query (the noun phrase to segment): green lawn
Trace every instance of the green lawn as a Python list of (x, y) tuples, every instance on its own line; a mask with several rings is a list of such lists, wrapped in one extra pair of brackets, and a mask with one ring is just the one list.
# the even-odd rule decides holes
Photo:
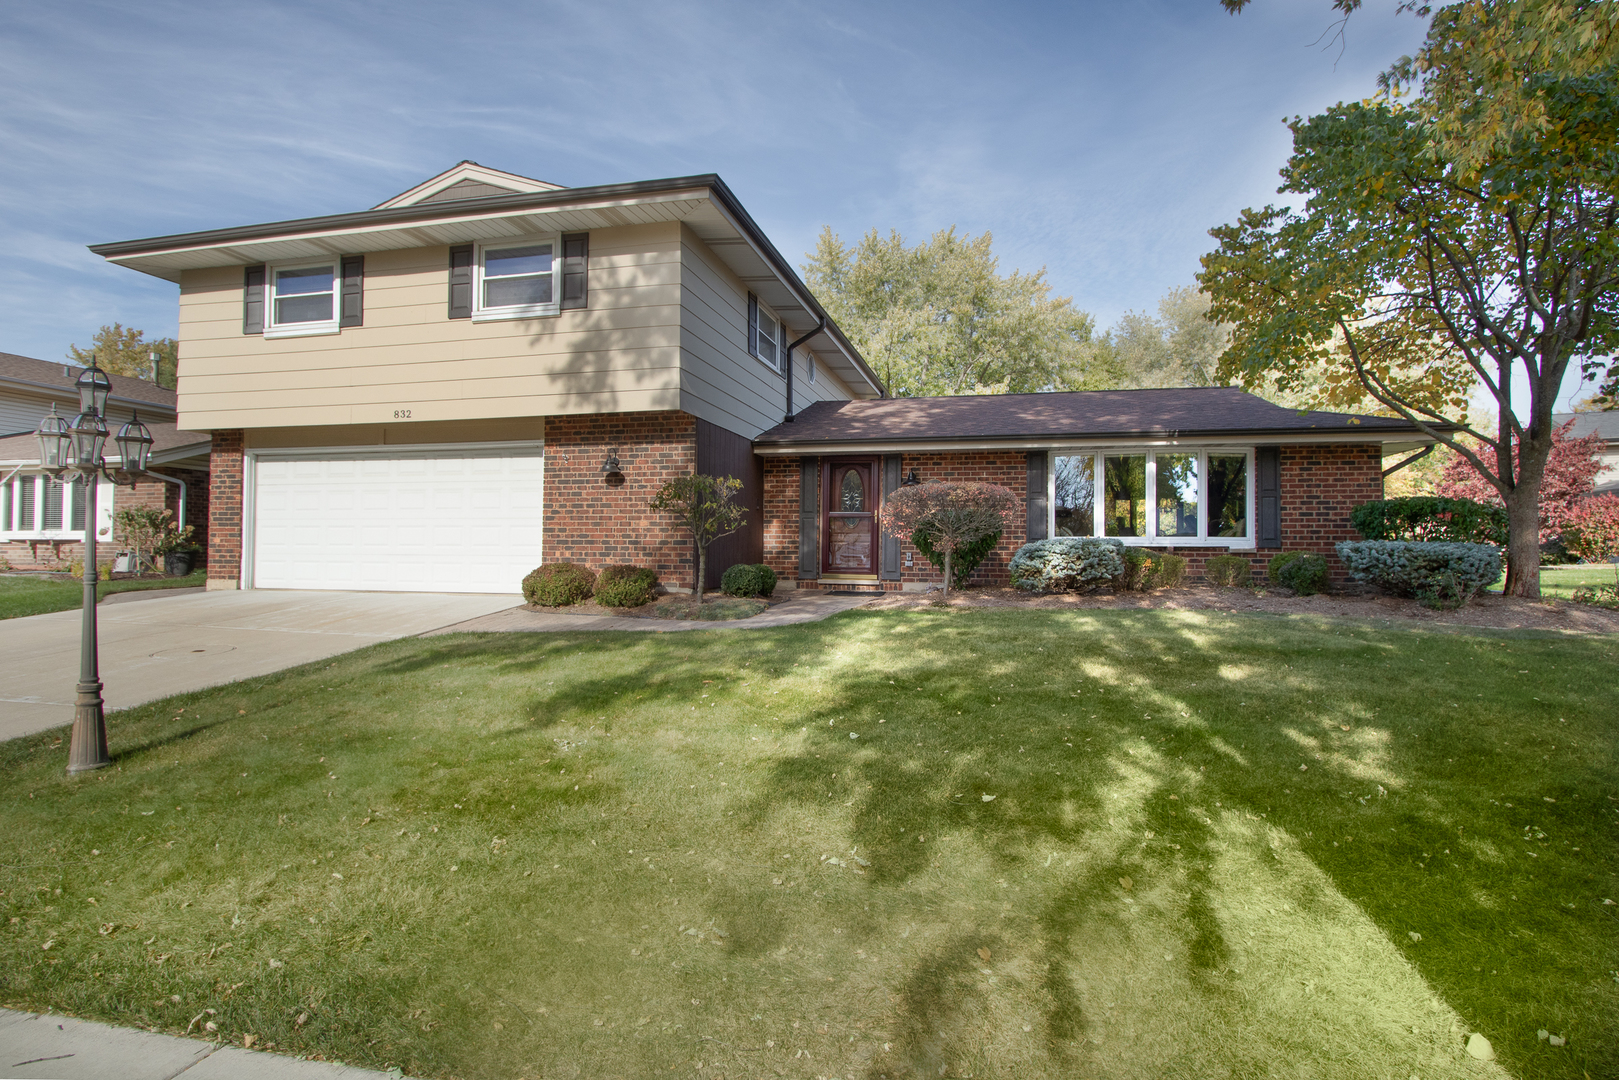
[[(1570, 600), (1576, 588), (1615, 583), (1616, 578), (1614, 564), (1576, 564), (1557, 566), (1544, 566), (1540, 568), (1540, 580), (1542, 597), (1550, 599)], [(1504, 576), (1489, 591), (1499, 593), (1504, 582)]]
[[(1619, 1074), (1619, 943), (1614, 681), (1619, 639), (1479, 632), (1208, 612), (851, 611), (822, 623), (763, 631), (452, 636), (407, 640), (115, 715), (110, 728), (117, 768), (68, 781), (63, 732), (0, 744), (0, 1002), (177, 1032), (215, 1022), (221, 1037), (425, 1076), (1142, 1077), (1604, 1077)], [(1466, 1030), (1491, 1038), (1506, 1073), (1460, 1056)]]
[[(60, 580), (9, 574), (0, 575), (0, 619), (12, 618), (82, 608), (84, 583), (77, 580)], [(98, 583), (98, 596), (104, 598), (111, 593), (204, 586), (206, 577), (206, 570), (198, 570), (185, 577), (160, 579), (102, 581)]]

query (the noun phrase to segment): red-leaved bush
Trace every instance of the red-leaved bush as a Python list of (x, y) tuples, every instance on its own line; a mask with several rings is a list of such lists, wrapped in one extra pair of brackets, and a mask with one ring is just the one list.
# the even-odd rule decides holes
[(932, 482), (919, 485), (902, 486), (885, 498), (881, 514), (882, 529), (887, 535), (903, 539), (925, 532), (932, 547), (945, 556), (945, 592), (949, 591), (952, 575), (951, 559), (957, 550), (993, 534), (1003, 532), (1013, 524), (1019, 505), (1018, 497), (1007, 487), (985, 482)]
[[(1580, 438), (1568, 438), (1567, 433), (1575, 421), (1571, 420), (1555, 429), (1539, 496), (1540, 540), (1543, 544), (1558, 536), (1575, 507), (1593, 491), (1596, 477), (1602, 469), (1603, 440), (1596, 434)], [(1496, 487), (1481, 475), (1466, 458), (1458, 454), (1446, 466), (1434, 490), (1442, 497), (1464, 498), (1496, 506), (1505, 505)], [(1513, 442), (1513, 470), (1515, 476), (1518, 468), (1518, 444)], [(1490, 452), (1487, 447), (1480, 450), (1488, 462)]]
[(1569, 552), (1589, 562), (1607, 562), (1619, 557), (1619, 495), (1606, 494), (1587, 498), (1579, 502), (1566, 518), (1562, 528), (1563, 543)]

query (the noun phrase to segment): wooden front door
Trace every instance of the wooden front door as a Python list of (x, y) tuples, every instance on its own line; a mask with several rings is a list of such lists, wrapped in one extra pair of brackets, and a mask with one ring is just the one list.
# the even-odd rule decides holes
[(833, 575), (875, 575), (877, 571), (878, 535), (876, 482), (878, 475), (877, 459), (831, 459), (824, 465), (822, 483), (823, 521), (823, 573)]

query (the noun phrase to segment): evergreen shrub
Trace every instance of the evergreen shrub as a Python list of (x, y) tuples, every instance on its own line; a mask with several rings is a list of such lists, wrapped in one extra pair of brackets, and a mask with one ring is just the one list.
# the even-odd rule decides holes
[(1247, 559), (1237, 555), (1226, 554), (1209, 558), (1205, 563), (1204, 574), (1208, 584), (1223, 587), (1239, 587), (1249, 585), (1251, 577), (1251, 565)]
[(773, 592), (777, 583), (777, 575), (769, 566), (762, 564), (736, 564), (727, 569), (722, 576), (721, 589), (727, 595), (739, 597), (769, 597)]
[(594, 597), (598, 604), (609, 607), (625, 608), (636, 607), (649, 603), (653, 600), (658, 582), (657, 575), (651, 569), (625, 565), (610, 565), (603, 568), (597, 577), (594, 589)]
[(1123, 546), (1119, 541), (1090, 537), (1059, 536), (1029, 543), (1018, 549), (1010, 563), (1011, 580), (1015, 587), (1029, 591), (1074, 592), (1089, 591), (1110, 582), (1124, 573)]
[[(1312, 595), (1326, 591), (1329, 584), (1329, 567), (1324, 556), (1306, 552), (1291, 552), (1278, 556), (1271, 561), (1272, 579), (1300, 596)], [(1293, 555), (1277, 569), (1276, 562), (1287, 555)]]
[(1508, 537), (1508, 518), (1506, 509), (1468, 499), (1430, 496), (1412, 496), (1365, 503), (1351, 511), (1351, 524), (1367, 541), (1419, 541), (1506, 544)]
[(1396, 541), (1345, 541), (1336, 544), (1336, 550), (1354, 577), (1369, 582), (1390, 593), (1421, 599), (1431, 606), (1460, 606), (1501, 577), (1503, 565), (1501, 549), (1491, 544), (1450, 542)]
[[(995, 532), (965, 545), (954, 553), (951, 562), (952, 575), (951, 588), (963, 588), (971, 574), (996, 547), (1003, 533)], [(944, 553), (933, 546), (929, 532), (919, 530), (911, 535), (910, 540), (914, 547), (942, 574), (944, 567)]]
[(568, 562), (559, 562), (542, 565), (525, 577), (521, 585), (525, 599), (532, 604), (551, 607), (568, 606), (586, 599), (592, 596), (596, 575), (586, 567)]

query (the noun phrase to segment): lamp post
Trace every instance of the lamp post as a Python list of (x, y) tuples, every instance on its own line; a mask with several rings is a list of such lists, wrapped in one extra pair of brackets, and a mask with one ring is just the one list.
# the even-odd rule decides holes
[(113, 484), (134, 486), (144, 472), (153, 441), (150, 431), (136, 416), (120, 428), (115, 439), (121, 456), (118, 475), (109, 472), (102, 453), (108, 433), (104, 417), (106, 400), (111, 390), (110, 378), (93, 362), (76, 381), (81, 410), (70, 425), (53, 411), (42, 420), (37, 431), (42, 468), (57, 481), (67, 472), (76, 472), (85, 487), (84, 587), (80, 669), (67, 772), (71, 775), (110, 765), (99, 674), (96, 611), (98, 576), (96, 557), (96, 482), (103, 477)]

